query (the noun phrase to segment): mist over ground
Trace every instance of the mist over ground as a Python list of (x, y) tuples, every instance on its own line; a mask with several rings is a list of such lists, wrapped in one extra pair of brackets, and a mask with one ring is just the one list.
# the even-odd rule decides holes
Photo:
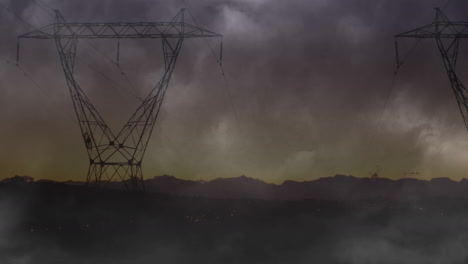
[(9, 264), (50, 263), (169, 263), (308, 263), (464, 263), (468, 260), (467, 243), (468, 200), (463, 198), (408, 199), (404, 200), (379, 199), (346, 201), (319, 200), (275, 201), (248, 199), (210, 199), (199, 197), (180, 197), (154, 193), (138, 194), (119, 191), (97, 191), (54, 183), (1, 184), (0, 203), (2, 215), (0, 254), (0, 262)]

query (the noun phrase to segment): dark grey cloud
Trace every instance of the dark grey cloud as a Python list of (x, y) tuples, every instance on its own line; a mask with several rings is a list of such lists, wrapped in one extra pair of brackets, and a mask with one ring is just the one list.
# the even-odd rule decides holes
[[(165, 173), (187, 178), (209, 178), (244, 174), (270, 181), (281, 181), (285, 179), (308, 179), (338, 173), (366, 176), (378, 166), (383, 177), (400, 177), (409, 171), (421, 171), (421, 177), (448, 176), (460, 178), (465, 176), (468, 141), (435, 42), (425, 40), (410, 55), (391, 88), (394, 59), (393, 35), (431, 22), (434, 17), (433, 7), (444, 5), (445, 1), (437, 0), (391, 1), (299, 0), (285, 1), (253, 0), (223, 1), (205, 0), (187, 1), (44, 1), (49, 6), (59, 9), (69, 21), (149, 21), (168, 20), (182, 7), (187, 5), (200, 25), (224, 35), (224, 66), (228, 83), (227, 88), (212, 53), (205, 40), (186, 41), (169, 88), (156, 131), (145, 160), (145, 174), (149, 176)], [(1, 64), (0, 119), (5, 128), (0, 133), (2, 175), (29, 174), (38, 177), (83, 179), (87, 163), (57, 55), (52, 42), (44, 41), (24, 41), (21, 46), (21, 64), (45, 91), (40, 90), (12, 65)], [(118, 127), (138, 104), (132, 93), (142, 96), (156, 83), (160, 72), (160, 47), (153, 41), (122, 41), (122, 64), (132, 84), (124, 80), (115, 66), (85, 43), (80, 43), (79, 81), (112, 127)], [(17, 35), (31, 29), (2, 8), (0, 57), (14, 61)], [(35, 26), (49, 24), (53, 19), (31, 1), (3, 1), (6, 5)], [(453, 0), (445, 11), (453, 20), (463, 20), (468, 6), (466, 2)], [(93, 41), (93, 45), (108, 57), (115, 58), (116, 43), (111, 41)], [(412, 47), (412, 39), (400, 44), (402, 55)], [(108, 75), (115, 82), (109, 82), (88, 65)], [(218, 42), (212, 40), (208, 43), (218, 53)], [(460, 71), (467, 69), (461, 60)]]

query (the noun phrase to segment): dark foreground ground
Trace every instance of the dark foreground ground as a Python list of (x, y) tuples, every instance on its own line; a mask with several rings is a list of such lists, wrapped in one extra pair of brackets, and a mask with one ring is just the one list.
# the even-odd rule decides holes
[(236, 263), (409, 263), (468, 263), (468, 200), (449, 198), (402, 200), (319, 201), (315, 200), (289, 201), (234, 200), (176, 197), (158, 194), (135, 194), (117, 191), (94, 191), (52, 183), (25, 183), (0, 186), (0, 263), (42, 263), (46, 264), (61, 263)]

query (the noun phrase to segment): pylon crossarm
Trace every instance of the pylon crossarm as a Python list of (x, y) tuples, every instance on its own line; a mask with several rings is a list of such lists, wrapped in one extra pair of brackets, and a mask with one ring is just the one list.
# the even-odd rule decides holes
[(434, 22), (430, 24), (402, 33), (395, 36), (397, 38), (436, 38), (453, 39), (468, 38), (468, 22), (456, 22), (450, 21), (440, 9), (436, 7), (436, 16)]
[[(19, 38), (54, 39), (57, 33), (63, 39), (69, 39), (73, 38), (84, 39), (103, 39), (146, 38), (178, 38), (182, 35), (186, 38), (213, 37), (221, 37), (221, 35), (199, 27), (183, 22), (136, 22), (132, 23), (62, 23), (52, 24), (44, 27), (19, 36)], [(54, 32), (55, 25), (59, 27), (61, 31)]]
[(424, 26), (401, 34), (395, 35), (396, 38), (433, 38), (437, 37), (444, 38), (468, 38), (468, 22), (462, 23), (463, 22), (456, 23), (446, 22), (438, 23), (438, 29), (435, 23)]

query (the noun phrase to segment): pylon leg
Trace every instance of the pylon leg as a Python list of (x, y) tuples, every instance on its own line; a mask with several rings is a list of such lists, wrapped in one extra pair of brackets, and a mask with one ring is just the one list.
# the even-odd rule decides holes
[(99, 189), (104, 185), (116, 179), (122, 181), (125, 187), (128, 191), (135, 192), (141, 192), (145, 190), (143, 177), (141, 165), (129, 164), (90, 164), (89, 168), (86, 182), (86, 186), (97, 189)]

